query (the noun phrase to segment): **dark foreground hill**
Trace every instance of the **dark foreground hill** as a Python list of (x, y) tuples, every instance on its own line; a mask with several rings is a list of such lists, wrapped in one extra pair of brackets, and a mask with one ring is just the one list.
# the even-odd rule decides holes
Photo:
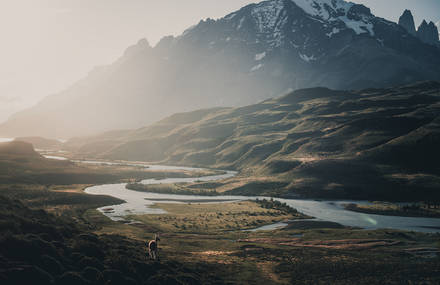
[(145, 39), (128, 49), (123, 56), (111, 65), (96, 69), (85, 78), (64, 91), (47, 97), (34, 107), (14, 115), (5, 123), (0, 126), (0, 134), (5, 137), (28, 136), (41, 136), (55, 138), (66, 138), (93, 134), (109, 130), (142, 127), (174, 113), (219, 106), (245, 106), (296, 89), (320, 86), (336, 89), (358, 89), (372, 87), (384, 87), (424, 80), (438, 80), (440, 76), (440, 49), (436, 45), (426, 44), (398, 24), (373, 15), (368, 7), (340, 0), (270, 0), (246, 6), (218, 20), (207, 19), (188, 29), (181, 36), (164, 38), (153, 48)]
[(70, 140), (67, 145), (83, 155), (103, 158), (145, 161), (170, 164), (195, 165), (240, 170), (244, 176), (265, 178), (250, 184), (237, 187), (231, 186), (231, 192), (245, 194), (274, 194), (282, 196), (294, 196), (338, 198), (395, 200), (407, 201), (420, 200), (440, 200), (440, 170), (439, 164), (440, 152), (440, 82), (425, 82), (414, 85), (383, 89), (370, 89), (359, 91), (336, 91), (323, 88), (317, 88), (300, 90), (279, 98), (240, 108), (221, 108), (177, 114), (145, 128), (131, 131), (120, 131), (87, 138)]
[(174, 261), (156, 262), (149, 262), (145, 257), (145, 247), (142, 241), (134, 240), (115, 235), (95, 235), (73, 220), (66, 217), (59, 217), (49, 214), (42, 210), (33, 210), (27, 207), (20, 202), (0, 196), (0, 283), (5, 285), (20, 284), (34, 284), (39, 285), (58, 284), (62, 285), (113, 284), (221, 284), (220, 280), (211, 274), (214, 270), (207, 265), (198, 264), (196, 269)]

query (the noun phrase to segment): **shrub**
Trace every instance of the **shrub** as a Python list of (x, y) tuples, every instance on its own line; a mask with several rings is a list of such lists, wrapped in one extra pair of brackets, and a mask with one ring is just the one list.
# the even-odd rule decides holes
[(103, 276), (101, 272), (97, 269), (93, 267), (87, 266), (82, 272), (81, 276), (85, 279), (89, 281), (94, 284), (99, 283), (103, 281)]
[(36, 266), (22, 266), (8, 269), (4, 272), (7, 277), (6, 279), (8, 281), (4, 284), (32, 284), (39, 285), (54, 284), (54, 278), (48, 273), (40, 268)]
[(57, 280), (57, 284), (68, 285), (85, 285), (89, 283), (81, 277), (81, 275), (76, 272), (66, 272)]
[(104, 269), (104, 265), (96, 258), (92, 257), (85, 256), (81, 257), (78, 263), (78, 264), (80, 268), (92, 267), (97, 268), (101, 270)]
[(63, 273), (64, 271), (64, 266), (56, 259), (52, 257), (47, 255), (43, 255), (41, 258), (40, 264), (43, 269), (55, 275), (59, 275)]

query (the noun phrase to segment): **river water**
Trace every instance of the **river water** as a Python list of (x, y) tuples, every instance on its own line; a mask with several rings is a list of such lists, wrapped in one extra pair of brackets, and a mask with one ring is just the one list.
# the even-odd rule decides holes
[[(302, 213), (313, 217), (317, 220), (335, 222), (347, 226), (369, 229), (385, 228), (424, 232), (435, 232), (440, 233), (440, 219), (436, 218), (424, 218), (406, 217), (386, 216), (360, 213), (349, 211), (344, 209), (343, 204), (348, 203), (359, 203), (357, 204), (369, 203), (366, 201), (325, 201), (273, 198), (296, 209)], [(113, 220), (120, 221), (125, 221), (127, 215), (138, 214), (165, 214), (164, 210), (150, 207), (156, 203), (226, 203), (234, 201), (252, 200), (259, 199), (270, 199), (269, 197), (247, 196), (213, 196), (179, 195), (148, 193), (135, 191), (126, 189), (126, 184), (110, 184), (90, 187), (85, 190), (86, 193), (93, 195), (108, 195), (125, 201), (125, 203), (118, 205), (110, 205), (97, 209)], [(238, 174), (233, 171), (225, 171), (222, 175), (189, 178), (148, 179), (140, 182), (144, 184), (186, 183), (200, 181), (206, 182), (220, 180), (230, 178)], [(197, 171), (202, 169), (198, 168), (177, 166), (151, 165), (136, 163), (106, 162), (98, 161), (73, 161), (78, 163), (116, 165), (128, 165), (148, 168), (152, 170), (178, 170)], [(260, 229), (272, 229), (287, 225), (283, 223), (278, 223), (266, 226)], [(61, 160), (68, 160), (61, 156), (50, 155), (46, 154), (46, 158)], [(0, 142), (8, 142), (13, 140), (13, 138), (0, 138)]]
[[(386, 216), (360, 213), (349, 211), (344, 209), (343, 204), (348, 203), (357, 203), (361, 204), (369, 202), (363, 201), (322, 201), (310, 200), (273, 198), (292, 207), (305, 214), (317, 218), (315, 220), (335, 222), (347, 226), (369, 229), (385, 228), (424, 232), (440, 232), (440, 219), (434, 218), (425, 218)], [(124, 216), (135, 214), (163, 214), (166, 212), (161, 209), (150, 207), (156, 203), (226, 203), (234, 201), (252, 200), (259, 199), (270, 199), (269, 197), (251, 196), (212, 196), (180, 195), (164, 194), (140, 192), (126, 189), (126, 184), (110, 184), (90, 187), (85, 190), (86, 193), (94, 195), (108, 195), (125, 201), (125, 203), (118, 205), (111, 205), (97, 209), (113, 220), (120, 221), (125, 220)], [(225, 179), (235, 176), (236, 172), (226, 170), (225, 174), (220, 175), (192, 178), (185, 178), (151, 179), (144, 180), (140, 183), (149, 184), (185, 183), (199, 181), (212, 181)], [(152, 169), (171, 170), (179, 169), (190, 170), (201, 170), (196, 168), (153, 165), (143, 165)], [(87, 163), (99, 163), (97, 162), (84, 162)], [(268, 225), (268, 229), (274, 228)], [(285, 224), (281, 224), (277, 226), (282, 226)]]
[(15, 139), (13, 138), (0, 138), (0, 143), (9, 142), (13, 141)]

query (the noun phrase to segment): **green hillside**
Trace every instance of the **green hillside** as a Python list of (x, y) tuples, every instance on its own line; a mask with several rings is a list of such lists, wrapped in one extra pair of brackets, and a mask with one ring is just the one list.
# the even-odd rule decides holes
[(437, 162), (440, 157), (440, 82), (422, 82), (414, 85), (384, 89), (372, 89), (357, 91), (335, 91), (324, 88), (318, 88), (299, 90), (279, 98), (240, 108), (220, 108), (173, 115), (150, 126), (136, 130), (115, 132), (87, 138), (79, 138), (67, 143), (77, 154), (102, 158), (144, 161), (159, 163), (202, 166), (239, 170), (241, 174), (237, 177), (216, 186), (231, 193), (252, 194), (271, 194), (281, 196), (297, 196), (319, 198), (338, 198), (396, 200), (439, 200), (440, 168)]

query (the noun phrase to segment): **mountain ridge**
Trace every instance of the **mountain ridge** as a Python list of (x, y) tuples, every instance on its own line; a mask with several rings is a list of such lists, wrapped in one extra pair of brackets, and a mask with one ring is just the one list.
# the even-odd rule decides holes
[(317, 0), (272, 0), (248, 5), (218, 20), (203, 20), (177, 37), (165, 37), (152, 48), (146, 39), (131, 47), (112, 65), (96, 70), (87, 77), (59, 94), (48, 97), (32, 108), (14, 115), (5, 123), (0, 126), (0, 134), (7, 136), (39, 136), (55, 138), (64, 138), (91, 134), (108, 130), (141, 127), (177, 112), (211, 107), (248, 105), (293, 90), (310, 87), (323, 86), (335, 89), (360, 89), (370, 87), (383, 87), (409, 83), (420, 80), (438, 80), (440, 76), (440, 49), (423, 43), (397, 24), (374, 16), (366, 6), (341, 1)]

